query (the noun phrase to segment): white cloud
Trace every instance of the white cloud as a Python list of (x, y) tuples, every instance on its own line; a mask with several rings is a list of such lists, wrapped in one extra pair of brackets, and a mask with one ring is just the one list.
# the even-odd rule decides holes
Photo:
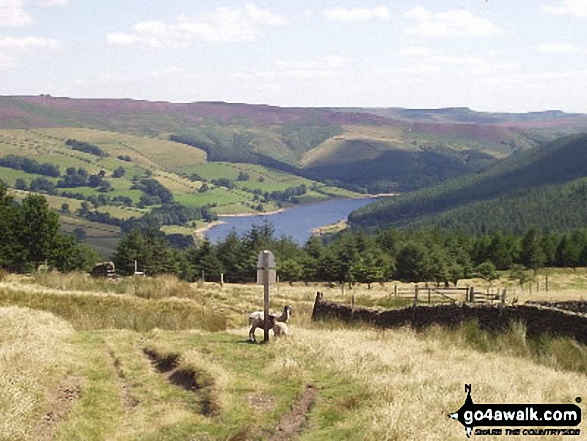
[(187, 47), (198, 41), (217, 43), (222, 42), (248, 42), (256, 40), (263, 27), (283, 26), (287, 23), (284, 18), (269, 11), (252, 4), (248, 4), (243, 8), (220, 8), (197, 19), (189, 19), (185, 17), (179, 17), (175, 23), (167, 23), (155, 21), (138, 23), (133, 28), (133, 34), (119, 33), (111, 33), (107, 35), (107, 44), (122, 46), (140, 43), (155, 47)]
[(48, 7), (65, 5), (69, 3), (69, 0), (37, 0), (37, 4), (42, 7)]
[(400, 64), (393, 68), (393, 73), (406, 74), (410, 74), (429, 76), (432, 74), (443, 74), (482, 77), (493, 75), (497, 72), (508, 71), (513, 71), (518, 67), (514, 64), (496, 61), (493, 57), (455, 55), (438, 52), (431, 48), (427, 47), (408, 47), (397, 52), (399, 60), (404, 59), (404, 65)]
[(562, 70), (564, 71), (552, 72), (547, 72), (535, 73), (531, 75), (533, 78), (541, 80), (573, 80), (579, 82), (583, 82), (587, 74), (587, 70)]
[(347, 22), (356, 21), (379, 20), (389, 20), (390, 16), (390, 10), (385, 6), (381, 6), (370, 9), (362, 8), (355, 8), (351, 9), (345, 8), (335, 8), (324, 10), (324, 16), (328, 19), (334, 21)]
[(55, 50), (60, 48), (61, 46), (58, 41), (51, 39), (39, 37), (27, 37), (0, 37), (0, 68), (14, 68), (19, 66), (19, 60), (22, 56), (35, 51), (44, 50)]
[(60, 47), (60, 43), (56, 40), (40, 37), (0, 37), (0, 49), (16, 49), (20, 50), (43, 49), (57, 49)]
[(13, 56), (6, 54), (0, 52), (0, 68), (13, 68), (17, 66), (18, 64), (17, 59)]
[(428, 47), (408, 47), (402, 49), (398, 51), (398, 55), (403, 56), (423, 56), (421, 57), (429, 56), (433, 55), (434, 51), (432, 48)]
[(403, 16), (419, 23), (407, 29), (409, 34), (428, 37), (437, 36), (493, 36), (504, 32), (489, 20), (475, 15), (465, 10), (460, 9), (436, 13), (432, 13), (421, 7), (416, 7)]
[(427, 21), (432, 20), (433, 16), (433, 14), (421, 6), (419, 6), (412, 9), (403, 15), (407, 18), (413, 19), (419, 21)]
[(587, 17), (587, 0), (562, 0), (558, 6), (548, 5), (542, 6), (542, 10), (549, 13), (556, 15), (570, 15), (580, 17)]
[(19, 27), (34, 23), (35, 21), (31, 15), (24, 10), (24, 0), (0, 0), (0, 26), (13, 27)]
[[(0, 27), (20, 27), (36, 23), (35, 18), (30, 13), (25, 10), (25, 0), (0, 0)], [(68, 4), (69, 0), (36, 0), (35, 2), (38, 6), (47, 7), (62, 5)]]
[(537, 47), (538, 51), (545, 53), (562, 54), (579, 54), (587, 52), (587, 47), (579, 47), (574, 45), (563, 43), (550, 43), (548, 44), (544, 44)]
[[(309, 79), (314, 78), (327, 78), (336, 74), (341, 69), (352, 61), (342, 56), (328, 56), (320, 59), (304, 60), (278, 60), (277, 65), (278, 71), (272, 71), (272, 77)], [(265, 71), (263, 75), (267, 76)]]

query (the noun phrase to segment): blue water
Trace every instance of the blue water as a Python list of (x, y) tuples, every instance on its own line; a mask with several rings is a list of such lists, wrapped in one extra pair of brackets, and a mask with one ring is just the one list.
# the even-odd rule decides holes
[(222, 240), (233, 230), (240, 237), (249, 231), (254, 224), (261, 225), (268, 220), (274, 227), (276, 237), (287, 236), (297, 243), (302, 245), (310, 237), (313, 229), (340, 221), (347, 218), (350, 212), (381, 199), (379, 198), (365, 198), (363, 199), (340, 199), (293, 207), (279, 213), (267, 215), (254, 215), (238, 217), (220, 216), (220, 220), (227, 223), (212, 227), (206, 234), (210, 241), (215, 242)]

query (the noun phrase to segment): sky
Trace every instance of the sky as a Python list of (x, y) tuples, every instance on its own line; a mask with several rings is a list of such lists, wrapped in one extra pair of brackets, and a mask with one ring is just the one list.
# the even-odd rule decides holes
[(306, 107), (396, 107), (419, 108), (468, 107), (480, 111), (528, 112), (554, 109), (587, 113), (587, 0), (313, 0), (0, 0), (0, 95), (30, 95), (47, 94), (80, 98), (126, 98), (176, 102), (219, 101)]

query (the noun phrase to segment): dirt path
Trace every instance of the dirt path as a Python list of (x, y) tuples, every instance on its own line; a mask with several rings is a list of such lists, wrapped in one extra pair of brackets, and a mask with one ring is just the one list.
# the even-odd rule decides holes
[(310, 410), (315, 400), (318, 391), (313, 385), (306, 385), (305, 391), (297, 400), (290, 412), (289, 412), (282, 417), (277, 427), (276, 432), (270, 439), (270, 441), (285, 441), (295, 439), (302, 431), (307, 418), (307, 414)]
[(186, 369), (179, 367), (177, 357), (162, 357), (154, 351), (143, 350), (144, 354), (150, 359), (153, 366), (162, 374), (166, 381), (173, 385), (194, 393), (199, 403), (201, 410), (201, 414), (207, 417), (213, 417), (218, 415), (219, 411), (218, 404), (214, 401), (210, 395), (210, 387), (200, 384), (200, 380), (197, 373), (190, 369)]
[(113, 369), (116, 373), (117, 379), (117, 384), (124, 408), (126, 411), (130, 410), (135, 407), (140, 403), (140, 400), (131, 393), (130, 388), (127, 383), (126, 376), (120, 365), (120, 360), (116, 356), (112, 348), (111, 348), (106, 341), (105, 343), (108, 355), (111, 361), (111, 365)]
[(76, 401), (81, 395), (83, 385), (86, 380), (82, 377), (71, 376), (63, 379), (56, 390), (52, 392), (48, 399), (48, 410), (36, 426), (33, 438), (37, 441), (52, 440), (59, 426), (62, 422), (66, 421)]

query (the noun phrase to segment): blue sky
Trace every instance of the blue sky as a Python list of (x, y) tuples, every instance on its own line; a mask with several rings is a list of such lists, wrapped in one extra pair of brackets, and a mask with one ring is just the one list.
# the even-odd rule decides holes
[(286, 106), (344, 106), (428, 108), (463, 106), (485, 111), (531, 111), (553, 109), (587, 113), (587, 0), (400, 0), (390, 1), (338, 0), (313, 1), (303, 0), (199, 0), (0, 0), (0, 95), (32, 95), (47, 93), (55, 96), (146, 99), (178, 102), (215, 101), (258, 103)]

